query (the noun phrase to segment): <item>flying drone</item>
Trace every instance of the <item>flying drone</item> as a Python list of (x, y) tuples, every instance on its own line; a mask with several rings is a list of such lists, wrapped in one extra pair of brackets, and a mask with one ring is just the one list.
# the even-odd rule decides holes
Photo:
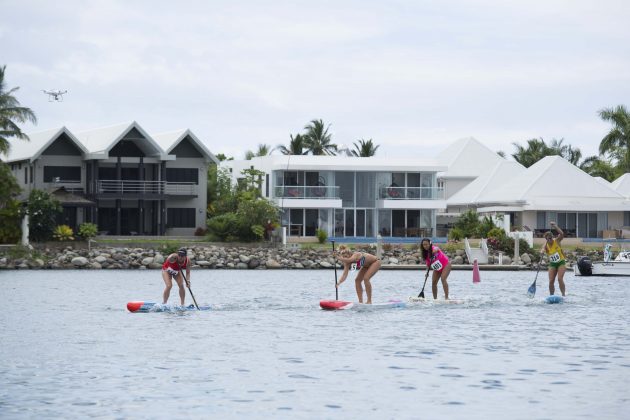
[(49, 102), (53, 102), (54, 101), (59, 102), (63, 101), (63, 95), (67, 93), (67, 90), (62, 91), (60, 90), (42, 90), (45, 94), (49, 95)]

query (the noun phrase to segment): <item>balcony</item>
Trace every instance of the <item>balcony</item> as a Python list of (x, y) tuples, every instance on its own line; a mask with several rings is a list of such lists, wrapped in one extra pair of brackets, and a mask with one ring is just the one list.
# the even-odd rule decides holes
[(379, 196), (381, 200), (444, 200), (444, 192), (443, 188), (433, 187), (382, 187), (379, 191)]
[(146, 181), (130, 180), (101, 180), (97, 182), (96, 195), (112, 196), (143, 197), (151, 197), (168, 195), (171, 196), (197, 196), (198, 192), (198, 184), (187, 182)]
[(300, 199), (339, 199), (339, 186), (279, 186), (274, 188), (274, 198)]

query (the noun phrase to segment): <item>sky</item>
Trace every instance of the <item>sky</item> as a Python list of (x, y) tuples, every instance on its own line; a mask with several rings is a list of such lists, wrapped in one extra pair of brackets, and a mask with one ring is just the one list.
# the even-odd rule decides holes
[[(322, 119), (329, 128), (333, 143), (350, 147), (361, 138), (379, 144), (378, 157), (432, 157), (458, 139), (472, 136), (493, 150), (514, 153), (514, 142), (523, 145), (531, 138), (562, 139), (587, 156), (597, 154), (598, 144), (612, 126), (598, 117), (598, 110), (623, 104), (630, 108), (630, 4), (627, 0), (429, 1), (311, 1), (128, 1), (108, 0), (64, 1), (0, 0), (0, 65), (6, 65), (6, 87), (20, 87), (16, 94), (21, 104), (36, 111), (38, 126), (23, 125), (27, 133), (65, 126), (76, 132), (135, 120), (150, 134), (189, 128), (214, 154), (221, 153), (240, 159), (259, 144), (288, 145), (291, 135), (302, 133), (311, 120)], [(49, 102), (42, 89), (68, 90), (63, 102)]]

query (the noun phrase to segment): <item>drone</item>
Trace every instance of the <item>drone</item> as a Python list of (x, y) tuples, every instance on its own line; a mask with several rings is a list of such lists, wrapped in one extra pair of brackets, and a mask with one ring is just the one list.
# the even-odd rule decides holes
[(60, 90), (42, 90), (45, 94), (49, 95), (49, 102), (53, 102), (54, 101), (59, 102), (63, 101), (63, 95), (67, 93), (67, 90), (62, 91)]

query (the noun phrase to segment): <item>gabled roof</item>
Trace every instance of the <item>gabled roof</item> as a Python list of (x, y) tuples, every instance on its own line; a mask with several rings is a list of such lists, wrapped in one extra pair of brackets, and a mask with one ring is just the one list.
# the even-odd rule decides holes
[(188, 136), (189, 136), (193, 143), (193, 146), (205, 157), (207, 161), (213, 161), (216, 165), (220, 162), (189, 129), (181, 129), (179, 130), (155, 134), (152, 137), (161, 148), (168, 154), (183, 140)]
[(526, 171), (526, 168), (519, 163), (514, 161), (509, 161), (504, 159), (497, 163), (485, 173), (479, 176), (463, 188), (447, 199), (447, 205), (474, 205), (483, 200), (485, 195), (506, 182)]
[(165, 153), (161, 148), (153, 139), (136, 121), (111, 126), (94, 129), (77, 133), (76, 136), (86, 147), (90, 154), (101, 155), (107, 156), (109, 152), (118, 142), (124, 138), (126, 134), (134, 128), (139, 131), (144, 138), (138, 145), (147, 156), (165, 157)]
[(11, 146), (7, 158), (6, 163), (27, 160), (32, 161), (36, 159), (56, 140), (63, 134), (66, 134), (77, 147), (81, 150), (84, 155), (88, 154), (87, 150), (75, 136), (64, 126), (61, 127), (28, 134), (30, 140), (27, 141), (19, 139), (11, 142)]
[(630, 197), (630, 173), (625, 173), (611, 183), (613, 189), (614, 189), (621, 194), (626, 197)]
[(547, 156), (516, 176), (484, 195), (480, 202), (487, 206), (499, 204), (511, 206), (521, 206), (523, 210), (561, 210), (584, 211), (607, 211), (630, 210), (630, 203), (625, 200), (623, 196), (612, 188), (600, 182), (559, 156)]
[(506, 160), (474, 138), (468, 137), (459, 140), (453, 143), (436, 156), (436, 160), (440, 163), (447, 166), (448, 170), (442, 173), (438, 174), (438, 178), (475, 178), (483, 173), (487, 172), (488, 168), (493, 167), (498, 163)]

